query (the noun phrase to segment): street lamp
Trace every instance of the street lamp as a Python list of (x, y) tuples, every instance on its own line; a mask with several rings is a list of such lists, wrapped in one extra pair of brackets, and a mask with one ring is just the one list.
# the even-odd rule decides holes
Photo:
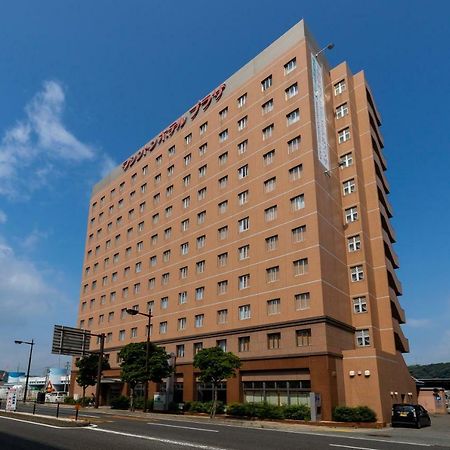
[(326, 50), (330, 50), (334, 48), (334, 43), (330, 43), (324, 47), (314, 54), (316, 58), (322, 53)]
[(147, 412), (148, 394), (148, 384), (149, 364), (150, 342), (150, 330), (152, 313), (144, 313), (137, 311), (139, 310), (127, 308), (126, 311), (129, 314), (134, 316), (136, 315), (140, 315), (144, 316), (148, 318), (147, 332), (146, 347), (146, 362), (145, 366), (146, 380), (144, 386), (144, 403), (143, 412)]
[(15, 344), (26, 344), (30, 345), (30, 350), (28, 364), (26, 379), (25, 389), (24, 392), (23, 403), (25, 403), (26, 402), (28, 386), (30, 370), (32, 355), (33, 348), (34, 344), (35, 344), (33, 338), (30, 342), (19, 340), (14, 340)]

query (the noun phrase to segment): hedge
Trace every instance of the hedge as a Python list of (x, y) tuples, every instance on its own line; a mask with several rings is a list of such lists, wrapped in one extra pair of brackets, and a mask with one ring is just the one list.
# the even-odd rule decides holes
[(285, 419), (306, 420), (310, 420), (310, 408), (306, 405), (300, 405), (278, 406), (265, 403), (234, 403), (227, 405), (226, 414), (231, 416), (252, 418), (265, 419)]
[(333, 414), (333, 420), (340, 422), (376, 422), (377, 419), (376, 414), (373, 410), (366, 406), (349, 407), (347, 406), (339, 406), (334, 409)]

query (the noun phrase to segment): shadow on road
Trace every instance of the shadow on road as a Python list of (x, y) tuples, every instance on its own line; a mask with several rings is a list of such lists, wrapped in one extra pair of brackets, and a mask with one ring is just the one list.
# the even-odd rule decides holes
[(31, 450), (35, 449), (44, 450), (57, 450), (59, 447), (54, 447), (43, 443), (37, 442), (10, 434), (0, 432), (0, 448), (4, 449), (25, 450)]

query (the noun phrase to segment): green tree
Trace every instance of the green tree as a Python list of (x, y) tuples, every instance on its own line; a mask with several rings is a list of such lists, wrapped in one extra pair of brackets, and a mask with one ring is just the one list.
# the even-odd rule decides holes
[(168, 361), (170, 357), (163, 348), (150, 343), (149, 354), (149, 363), (148, 374), (146, 374), (146, 341), (139, 343), (131, 343), (123, 347), (119, 353), (119, 358), (122, 360), (121, 365), (121, 377), (122, 381), (127, 382), (131, 390), (130, 397), (130, 409), (134, 411), (134, 390), (137, 384), (152, 381), (156, 383), (161, 383), (162, 379), (167, 377), (171, 374), (172, 369)]
[[(99, 357), (98, 354), (93, 353), (93, 354), (88, 355), (81, 358), (76, 362), (76, 366), (79, 370), (76, 380), (77, 384), (83, 388), (83, 400), (85, 396), (85, 391), (88, 386), (93, 386), (97, 383), (98, 367), (98, 361)], [(102, 371), (106, 370), (110, 368), (110, 366), (107, 360), (103, 359)]]
[(194, 367), (200, 369), (200, 374), (199, 378), (202, 383), (211, 383), (213, 387), (213, 400), (210, 415), (211, 419), (215, 417), (217, 406), (217, 396), (218, 386), (221, 382), (237, 375), (235, 371), (241, 366), (241, 361), (236, 355), (231, 352), (225, 352), (219, 347), (212, 347), (210, 348), (206, 348), (198, 352), (194, 358)]

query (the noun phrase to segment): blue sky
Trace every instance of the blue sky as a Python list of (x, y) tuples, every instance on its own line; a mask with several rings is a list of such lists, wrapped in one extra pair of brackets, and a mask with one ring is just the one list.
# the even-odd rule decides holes
[(245, 0), (173, 2), (138, 0), (56, 1), (52, 0), (3, 2), (0, 18), (0, 102), (0, 369), (25, 369), (29, 347), (13, 345), (13, 339), (36, 339), (33, 371), (39, 375), (45, 367), (65, 363), (49, 353), (53, 323), (75, 325), (89, 198), (92, 185), (221, 82), (303, 17), (319, 43), (335, 42), (335, 48), (327, 54), (332, 66), (346, 59), (354, 73), (364, 68), (382, 116), (394, 217), (401, 268), (398, 273), (405, 291), (401, 300), (410, 322), (403, 328), (410, 339), (411, 353), (405, 357), (411, 363), (450, 361), (450, 277), (449, 200), (450, 186), (449, 125), (450, 83), (449, 32), (450, 3), (443, 1), (289, 1)]

